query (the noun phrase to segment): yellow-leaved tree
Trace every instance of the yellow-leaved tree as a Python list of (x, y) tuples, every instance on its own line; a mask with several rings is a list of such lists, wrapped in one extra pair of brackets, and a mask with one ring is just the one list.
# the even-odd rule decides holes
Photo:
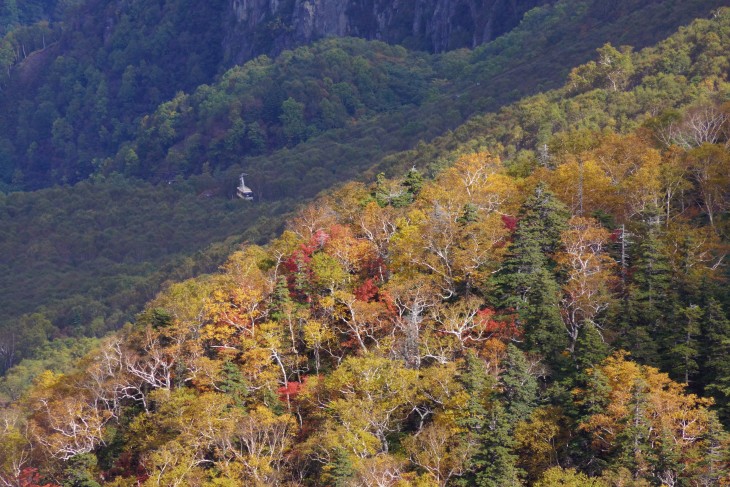
[[(588, 434), (595, 454), (609, 462), (609, 470), (628, 469), (636, 479), (645, 479), (653, 483), (667, 485), (722, 485), (729, 479), (717, 477), (727, 466), (728, 457), (722, 451), (727, 451), (727, 439), (717, 435), (716, 420), (708, 408), (713, 401), (686, 392), (684, 386), (669, 379), (668, 375), (652, 367), (640, 365), (627, 359), (626, 353), (617, 353), (589, 372), (589, 384), (586, 389), (575, 391), (577, 399), (592, 412), (579, 424), (579, 429)], [(718, 449), (718, 442), (725, 445)]]

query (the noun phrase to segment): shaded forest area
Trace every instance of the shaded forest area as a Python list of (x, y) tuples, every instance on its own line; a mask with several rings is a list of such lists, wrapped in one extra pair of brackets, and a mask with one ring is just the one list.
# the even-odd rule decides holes
[[(606, 8), (605, 2), (565, 0), (529, 12), (520, 26), (498, 40), (470, 52), (462, 50), (438, 56), (411, 53), (350, 41), (336, 47), (303, 47), (274, 61), (258, 58), (247, 67), (228, 73), (222, 57), (224, 0), (199, 3), (182, 0), (156, 2), (130, 1), (121, 6), (107, 0), (62, 3), (54, 10), (62, 13), (62, 22), (25, 24), (9, 32), (0, 44), (0, 129), (0, 179), (7, 189), (36, 189), (54, 184), (73, 184), (93, 174), (116, 172), (155, 181), (200, 172), (206, 161), (213, 169), (231, 164), (231, 150), (239, 150), (239, 158), (264, 154), (380, 112), (441, 98), (443, 103), (427, 108), (418, 121), (397, 132), (406, 137), (399, 150), (455, 127), (477, 110), (493, 109), (536, 90), (558, 86), (569, 67), (589, 60), (591, 51), (608, 41), (642, 47), (665, 38), (680, 25), (723, 5), (722, 0), (644, 2), (621, 0)], [(156, 122), (166, 124), (150, 154), (136, 154), (142, 163), (135, 162), (136, 145), (148, 137)], [(188, 106), (203, 111), (181, 116), (180, 122), (163, 119)], [(232, 106), (228, 114), (220, 109), (222, 101)], [(382, 52), (377, 58), (367, 57), (371, 49)], [(358, 147), (348, 133), (338, 135)], [(435, 91), (444, 82), (452, 89)], [(450, 109), (444, 102), (456, 98)]]

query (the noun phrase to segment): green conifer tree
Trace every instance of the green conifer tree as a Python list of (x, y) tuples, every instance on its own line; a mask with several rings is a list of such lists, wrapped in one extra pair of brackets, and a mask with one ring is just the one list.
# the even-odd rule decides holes
[(562, 362), (562, 352), (568, 344), (559, 309), (560, 289), (553, 272), (554, 264), (550, 256), (559, 248), (561, 232), (566, 228), (568, 212), (564, 205), (541, 183), (520, 210), (518, 223), (510, 250), (502, 271), (497, 278), (497, 285), (501, 288), (502, 294), (501, 306), (513, 309), (518, 313), (518, 320), (524, 332), (527, 351), (537, 352), (545, 356), (553, 366)]
[(482, 426), (487, 413), (488, 406), (494, 385), (494, 381), (487, 373), (483, 363), (472, 350), (468, 349), (459, 378), (468, 394), (464, 415), (460, 421), (460, 425), (467, 430), (478, 434)]
[(474, 463), (477, 468), (474, 485), (481, 487), (514, 487), (521, 486), (520, 476), (524, 473), (516, 465), (518, 458), (514, 451), (514, 444), (513, 431), (514, 423), (510, 423), (510, 416), (500, 401), (494, 401), (486, 418), (478, 452), (474, 459)]
[(700, 326), (703, 313), (702, 309), (696, 305), (690, 305), (679, 310), (674, 330), (669, 335), (670, 343), (666, 354), (667, 368), (676, 380), (681, 381), (688, 385), (695, 379), (699, 370), (700, 350), (699, 336), (701, 331)]
[(403, 185), (406, 189), (408, 193), (412, 195), (412, 199), (420, 192), (424, 184), (424, 179), (421, 173), (413, 166), (406, 175)]
[(730, 451), (726, 448), (730, 441), (729, 434), (723, 427), (718, 417), (714, 412), (710, 412), (709, 427), (704, 439), (704, 456), (701, 464), (703, 468), (698, 474), (696, 479), (693, 479), (696, 485), (722, 485), (721, 481), (728, 478), (730, 465)]
[(623, 328), (618, 345), (631, 351), (633, 359), (652, 366), (660, 366), (659, 342), (657, 338), (667, 333), (669, 325), (672, 321), (672, 306), (676, 301), (671, 290), (671, 269), (659, 237), (661, 230), (658, 218), (650, 215), (640, 232), (632, 273), (632, 278), (628, 288)]
[(647, 398), (646, 385), (643, 379), (637, 379), (632, 390), (632, 398), (628, 406), (631, 412), (628, 422), (628, 426), (616, 437), (615, 443), (616, 449), (614, 458), (608, 462), (614, 466), (626, 468), (631, 472), (634, 478), (641, 478), (645, 476), (650, 465), (656, 464), (655, 452), (650, 443), (650, 426), (646, 419)]
[(338, 448), (334, 454), (334, 460), (329, 464), (324, 467), (322, 478), (326, 485), (331, 485), (334, 487), (345, 487), (351, 484), (351, 479), (355, 473), (355, 469), (349, 456), (344, 449)]
[(503, 394), (496, 394), (493, 381), (487, 374), (482, 362), (472, 351), (468, 352), (461, 380), (469, 395), (466, 408), (466, 413), (461, 425), (472, 435), (478, 446), (469, 461), (470, 465), (469, 473), (457, 480), (456, 485), (485, 487), (512, 486), (520, 486), (520, 469), (516, 468), (517, 456), (514, 451), (513, 427), (518, 414), (529, 414), (528, 406), (534, 401), (534, 396), (517, 390), (523, 382), (527, 391), (536, 391), (536, 383), (532, 386), (534, 378), (528, 379), (527, 364), (523, 354), (516, 347), (512, 346), (507, 360), (515, 363), (515, 373), (507, 374), (505, 387), (511, 399), (505, 400)]
[(514, 424), (518, 421), (527, 419), (535, 406), (537, 401), (538, 384), (536, 378), (529, 372), (529, 365), (525, 356), (514, 344), (508, 344), (506, 358), (503, 363), (505, 370), (500, 379), (502, 384), (505, 403), (505, 412), (510, 423)]
[(730, 424), (730, 358), (730, 323), (719, 302), (711, 297), (706, 306), (702, 326), (702, 350), (704, 351), (701, 370), (703, 383), (706, 392), (715, 398), (719, 417), (726, 424)]
[(477, 206), (471, 203), (466, 203), (463, 208), (463, 214), (457, 218), (457, 222), (464, 225), (478, 221), (478, 210)]
[(63, 487), (100, 487), (100, 484), (94, 479), (97, 468), (97, 457), (90, 453), (73, 456), (67, 463), (64, 475)]
[(221, 368), (221, 375), (222, 379), (219, 386), (220, 390), (231, 397), (235, 406), (241, 408), (245, 408), (246, 402), (250, 395), (250, 386), (245, 379), (238, 366), (230, 361), (226, 361)]
[(284, 319), (288, 311), (295, 306), (295, 304), (291, 297), (288, 285), (285, 276), (279, 276), (276, 283), (272, 297), (272, 301), (270, 306), (271, 310), (271, 315), (274, 320), (280, 321)]
[(584, 379), (584, 375), (586, 370), (594, 367), (605, 359), (610, 354), (610, 347), (604, 340), (598, 329), (593, 324), (589, 324), (581, 329), (579, 336), (576, 342), (575, 352), (573, 358), (575, 364), (575, 368), (581, 376), (580, 380)]

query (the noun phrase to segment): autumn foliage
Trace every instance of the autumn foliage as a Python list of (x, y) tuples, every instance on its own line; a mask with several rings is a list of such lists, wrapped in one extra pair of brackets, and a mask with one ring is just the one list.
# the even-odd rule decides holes
[[(167, 285), (127, 327), (108, 337), (69, 374), (44, 372), (18, 402), (2, 410), (0, 425), (0, 482), (4, 485), (133, 485), (520, 486), (720, 486), (729, 484), (730, 369), (726, 365), (730, 327), (727, 316), (728, 186), (730, 133), (720, 130), (712, 141), (687, 133), (696, 118), (722, 112), (725, 92), (709, 91), (701, 100), (664, 120), (647, 120), (623, 130), (576, 128), (551, 132), (541, 151), (518, 155), (508, 147), (466, 148), (450, 152), (450, 165), (424, 176), (416, 167), (391, 180), (380, 174), (370, 184), (350, 183), (300, 209), (280, 235), (266, 246), (244, 245), (229, 257), (218, 273)], [(570, 90), (602, 90), (606, 97), (621, 95), (641, 66), (633, 66), (631, 50), (603, 46), (598, 62), (572, 73)]]

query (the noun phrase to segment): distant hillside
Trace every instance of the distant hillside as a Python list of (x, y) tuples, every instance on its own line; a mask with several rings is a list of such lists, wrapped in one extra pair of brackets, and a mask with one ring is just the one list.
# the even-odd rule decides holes
[(307, 1), (282, 2), (269, 0), (230, 0), (228, 4), (224, 49), (226, 61), (240, 63), (261, 54), (275, 56), (284, 50), (311, 43), (321, 38), (351, 36), (403, 45), (407, 48), (432, 52), (441, 52), (461, 48), (473, 48), (490, 41), (511, 30), (518, 25), (524, 14), (532, 8), (550, 3), (550, 0), (528, 0), (517, 2), (506, 0), (486, 0), (478, 2), (462, 0), (430, 0), (415, 2), (381, 2), (373, 0), (333, 0), (325, 2)]
[[(167, 0), (161, 3), (134, 1), (87, 0), (67, 4), (61, 22), (33, 24), (13, 31), (0, 44), (0, 180), (6, 189), (35, 189), (57, 183), (74, 183), (106, 168), (105, 158), (114, 156), (125, 142), (137, 137), (142, 119), (181, 91), (192, 92), (200, 84), (212, 84), (230, 65), (230, 56), (245, 49), (231, 44), (232, 1), (218, 0), (203, 3), (186, 0)], [(641, 2), (630, 0), (613, 1), (611, 9), (597, 0), (564, 0), (531, 11), (522, 28), (513, 29), (513, 35), (476, 51), (471, 58), (463, 54), (444, 58), (444, 67), (454, 71), (444, 76), (456, 84), (454, 94), (479, 82), (481, 89), (470, 89), (470, 102), (456, 103), (464, 112), (447, 123), (453, 128), (476, 109), (495, 108), (482, 102), (474, 104), (474, 98), (499, 100), (516, 99), (539, 82), (545, 87), (557, 86), (568, 67), (586, 61), (591, 51), (606, 41), (642, 46), (656, 42), (693, 18), (709, 15), (710, 10), (726, 3), (722, 0)], [(268, 110), (266, 124), (279, 120), (285, 98), (281, 91), (272, 93), (267, 100), (256, 100)], [(469, 16), (448, 17), (455, 12), (446, 9), (433, 12), (433, 16), (443, 15), (457, 29)], [(502, 84), (486, 84), (486, 78), (508, 71), (512, 74), (502, 79)], [(278, 30), (259, 32), (262, 42), (274, 42)], [(499, 1), (493, 5), (497, 16), (501, 8), (524, 11)], [(280, 2), (282, 12), (291, 11), (291, 4), (303, 6), (310, 3)], [(264, 141), (266, 151), (279, 148), (276, 138)], [(316, 117), (319, 107), (307, 107), (306, 118)], [(474, 63), (471, 76), (460, 69)], [(282, 33), (296, 27), (283, 23)], [(420, 138), (428, 138), (430, 132), (426, 129)], [(281, 45), (296, 47), (294, 40)], [(194, 161), (197, 168), (206, 161)], [(383, 39), (399, 41), (384, 34)], [(268, 48), (251, 53), (268, 52)]]

